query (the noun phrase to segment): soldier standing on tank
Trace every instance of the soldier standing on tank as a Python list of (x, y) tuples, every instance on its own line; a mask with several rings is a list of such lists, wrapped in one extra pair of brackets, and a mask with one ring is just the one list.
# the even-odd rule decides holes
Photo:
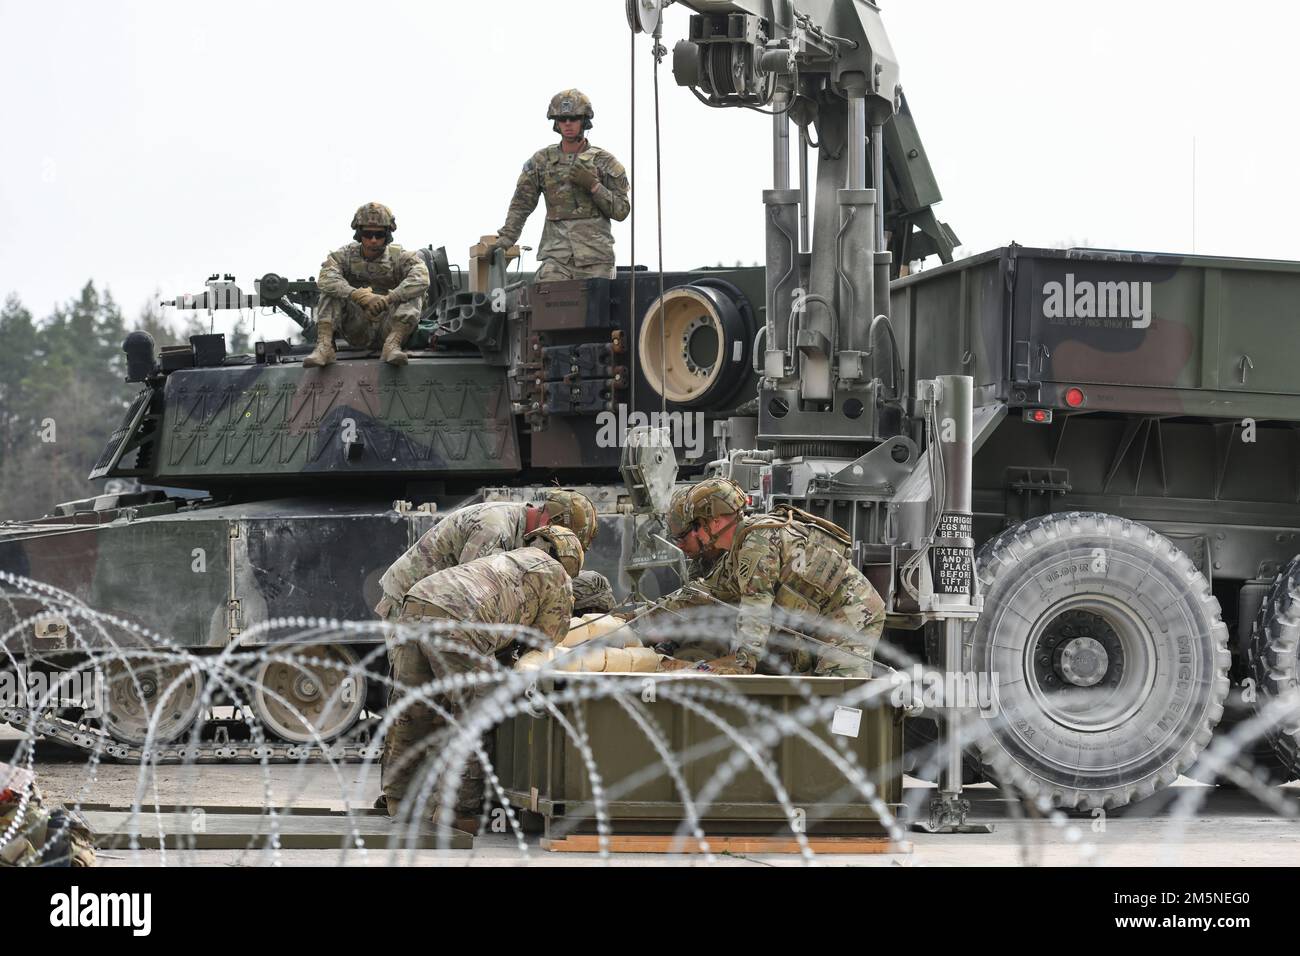
[[(405, 628), (388, 636), (394, 693), (390, 698), (391, 713), (397, 713), (402, 696), (436, 681), (477, 672), (492, 672), (500, 667), (494, 656), (509, 647), (517, 636), (509, 631), (485, 629), (478, 625), (513, 625), (532, 629), (552, 644), (565, 638), (573, 609), (572, 580), (580, 573), (584, 554), (577, 535), (562, 526), (548, 525), (526, 534), (523, 547), (486, 556), (427, 575), (412, 587), (403, 600), (397, 622), (411, 627), (445, 620), (455, 625), (414, 640)], [(426, 753), (449, 742), (450, 730), (482, 690), (478, 683), (446, 689), (430, 703), (417, 700), (399, 712), (386, 736), (381, 766), (383, 797), (380, 803), (395, 817), (411, 791)], [(476, 753), (471, 753), (462, 773), (453, 810), (457, 828), (474, 832), (483, 801), (485, 772)], [(479, 743), (490, 755), (492, 749), (485, 740)]]
[(624, 221), (630, 212), (629, 187), (625, 169), (611, 153), (589, 144), (584, 133), (591, 128), (594, 112), (589, 98), (574, 88), (555, 94), (546, 113), (562, 141), (537, 152), (524, 164), (504, 225), (498, 231), (497, 248), (507, 249), (516, 243), (540, 196), (546, 196), (546, 219), (537, 256), (541, 264), (535, 276), (536, 282), (593, 277), (615, 277), (615, 264), (611, 220)]
[[(784, 658), (794, 673), (810, 673), (817, 676), (872, 677), (872, 660), (883, 629), (886, 611), (879, 594), (852, 561), (851, 541), (842, 529), (793, 509), (780, 507), (772, 514), (744, 517), (747, 495), (729, 479), (706, 479), (692, 488), (687, 503), (703, 556), (722, 560), (714, 588), (736, 602), (739, 610), (732, 653), (700, 667), (716, 673), (750, 674), (773, 657)], [(791, 650), (768, 651), (774, 607), (826, 620), (828, 627), (818, 628), (811, 641), (795, 638)], [(692, 666), (683, 662), (665, 662), (664, 670)]]
[[(503, 502), (479, 504), (458, 509), (439, 521), (387, 569), (380, 581), (383, 597), (374, 610), (382, 619), (395, 619), (407, 592), (419, 581), (430, 574), (489, 555), (522, 547), (525, 534), (551, 524), (562, 526), (576, 533), (584, 549), (589, 548), (597, 533), (596, 511), (589, 499), (579, 492), (555, 489), (547, 492), (541, 504)], [(594, 584), (584, 586), (599, 590)]]
[(351, 221), (355, 241), (330, 253), (322, 264), (318, 280), (320, 300), (317, 312), (317, 338), (315, 350), (303, 362), (304, 367), (323, 367), (335, 361), (334, 333), (339, 331), (353, 348), (382, 349), (382, 359), (393, 366), (406, 365), (408, 356), (400, 349), (417, 325), (430, 280), (426, 264), (418, 254), (391, 243), (397, 222), (388, 206), (371, 202), (359, 208)]

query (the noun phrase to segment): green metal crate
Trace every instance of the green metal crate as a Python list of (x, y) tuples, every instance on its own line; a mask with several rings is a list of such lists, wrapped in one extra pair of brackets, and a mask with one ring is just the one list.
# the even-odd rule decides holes
[[(864, 683), (876, 684), (879, 692), (870, 700), (853, 703), (862, 712), (857, 737), (831, 733), (831, 713), (806, 725), (810, 736), (848, 752), (893, 814), (902, 800), (902, 713), (889, 704), (888, 681), (832, 678), (789, 678), (761, 676), (710, 678), (664, 674), (618, 677), (625, 702), (658, 723), (664, 744), (679, 762), (684, 782), (707, 834), (773, 835), (790, 832), (790, 819), (773, 786), (749, 759), (705, 807), (699, 801), (713, 774), (738, 748), (715, 724), (675, 699), (689, 681), (709, 693), (737, 694), (772, 713), (793, 716), (814, 702), (830, 705), (850, 694), (856, 702)], [(649, 737), (617, 699), (607, 696), (557, 704), (562, 719), (540, 707), (507, 720), (497, 728), (495, 768), (512, 804), (540, 816), (547, 836), (596, 832), (596, 818), (591, 774), (568, 726), (587, 735), (614, 834), (672, 833), (686, 816), (682, 794)], [(784, 789), (806, 833), (842, 836), (883, 833), (878, 814), (845, 774), (808, 740), (793, 734), (783, 736), (767, 754), (771, 772)], [(766, 715), (758, 724), (738, 704), (716, 700), (697, 700), (726, 725), (755, 740), (757, 727), (772, 722)], [(545, 695), (591, 691), (610, 686), (607, 675), (567, 675), (541, 678), (538, 687)]]

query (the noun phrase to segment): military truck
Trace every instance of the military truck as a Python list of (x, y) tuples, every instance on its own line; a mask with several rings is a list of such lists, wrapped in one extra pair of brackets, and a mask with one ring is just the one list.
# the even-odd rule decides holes
[[(586, 489), (602, 516), (590, 564), (650, 596), (677, 582), (650, 515), (639, 515), (619, 481), (621, 426), (656, 412), (700, 425), (716, 445), (684, 459), (683, 480), (707, 465), (744, 481), (760, 507), (787, 501), (833, 520), (852, 533), (858, 563), (887, 601), (894, 662), (918, 658), (991, 685), (994, 704), (966, 761), (967, 779), (986, 774), (1070, 807), (1119, 806), (1152, 793), (1192, 767), (1222, 718), (1231, 678), (1251, 705), (1294, 683), (1296, 634), (1290, 620), (1300, 499), (1296, 493), (1295, 402), (1284, 335), (1300, 264), (1081, 250), (1003, 249), (950, 263), (957, 236), (933, 211), (940, 198), (876, 7), (849, 0), (681, 0), (694, 14), (672, 57), (673, 77), (709, 108), (754, 108), (772, 113), (773, 188), (764, 191), (765, 267), (665, 273), (620, 268), (617, 279), (532, 284), (481, 243), (460, 275), (430, 248), (431, 291), (408, 367), (398, 370), (346, 349), (329, 369), (301, 369), (309, 345), (263, 341), (253, 356), (228, 356), (217, 337), (155, 355), (145, 340), (127, 341), (131, 378), (142, 388), (94, 473), (207, 493), (196, 501), (154, 490), (60, 505), (50, 516), (0, 531), (0, 568), (61, 586), (93, 606), (127, 614), (185, 646), (209, 651), (257, 640), (259, 623), (282, 617), (369, 618), (385, 565), (445, 510), (467, 500), (534, 497), (551, 480)], [(961, 826), (962, 753), (947, 748), (932, 825)], [(300, 317), (310, 338), (313, 286), (264, 276), (257, 299)], [(1261, 753), (1280, 777), (1297, 771), (1296, 737), (1279, 725)], [(628, 0), (628, 23), (660, 49), (662, 4)], [(41, 654), (68, 650), (68, 633), (56, 625), (21, 641)], [(215, 278), (200, 308), (244, 295)], [(287, 740), (303, 732), (269, 711), (258, 717)], [(105, 722), (121, 741), (143, 733), (139, 719)], [(320, 651), (355, 661), (359, 644), (342, 640)], [(349, 712), (318, 731), (337, 737), (356, 716)], [(181, 711), (165, 730), (176, 737), (197, 717)], [(907, 275), (908, 265), (933, 256), (949, 264)], [(916, 744), (938, 735), (911, 719)], [(939, 714), (950, 736), (958, 726), (951, 711)]]
[[(1188, 769), (1230, 703), (1225, 729), (1295, 686), (1296, 627), (1290, 619), (1300, 547), (1300, 387), (1292, 374), (1296, 341), (1289, 331), (1300, 292), (1300, 263), (1084, 249), (1048, 250), (1010, 246), (898, 280), (892, 285), (893, 314), (903, 363), (913, 378), (959, 368), (973, 376), (978, 405), (1008, 410), (975, 438), (972, 509), (985, 611), (964, 635), (962, 668), (995, 674), (1004, 719), (993, 722), (984, 757), (1006, 754), (1045, 781), (1058, 803), (1070, 806), (1110, 802), (1116, 790), (1141, 798)], [(1283, 721), (1272, 727), (1244, 762), (1275, 780), (1297, 775), (1297, 733)], [(1139, 766), (1157, 773), (1135, 781)]]

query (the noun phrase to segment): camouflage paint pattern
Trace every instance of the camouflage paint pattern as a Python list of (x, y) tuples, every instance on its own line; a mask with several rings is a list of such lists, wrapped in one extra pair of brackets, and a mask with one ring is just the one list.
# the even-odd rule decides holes
[[(61, 519), (55, 529), (37, 535), (32, 525), (22, 538), (0, 539), (0, 569), (58, 587), (94, 609), (124, 618), (184, 647), (218, 649), (242, 637), (251, 626), (275, 617), (324, 617), (367, 621), (381, 596), (380, 579), (390, 562), (429, 526), (432, 516), (419, 512), (397, 514), (389, 504), (323, 497), (279, 499), (178, 511), (175, 502), (130, 506)], [(55, 652), (80, 647), (76, 637), (95, 644), (96, 632), (72, 620), (67, 643), (40, 641), (27, 629), (7, 641), (12, 649)], [(0, 633), (39, 609), (35, 600), (0, 598)]]
[(381, 363), (342, 360), (325, 368), (307, 370), (291, 365), (252, 365), (178, 370), (168, 375), (162, 399), (164, 421), (151, 460), (153, 482), (209, 488), (214, 481), (243, 477), (331, 473), (337, 476), (417, 472), (425, 475), (468, 473), (517, 472), (521, 467), (515, 423), (504, 374), (474, 358), (445, 356), (395, 369)]

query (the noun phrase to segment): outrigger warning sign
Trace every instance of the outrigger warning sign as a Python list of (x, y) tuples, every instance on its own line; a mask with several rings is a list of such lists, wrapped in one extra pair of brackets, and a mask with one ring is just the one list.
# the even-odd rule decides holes
[(941, 594), (954, 594), (971, 595), (973, 588), (973, 554), (972, 515), (948, 512), (941, 515), (931, 552), (931, 568), (934, 592)]

